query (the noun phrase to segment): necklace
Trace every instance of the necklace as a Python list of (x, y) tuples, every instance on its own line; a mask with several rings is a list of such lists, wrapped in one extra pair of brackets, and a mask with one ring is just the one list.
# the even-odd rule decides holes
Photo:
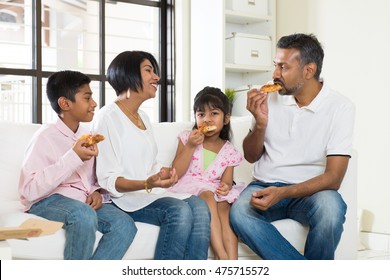
[(135, 125), (139, 128), (142, 129), (143, 129), (142, 123), (143, 124), (141, 119), (137, 111), (137, 115), (133, 114), (127, 106), (123, 103), (122, 103), (120, 99), (117, 99), (118, 103), (122, 105), (125, 109), (136, 121)]

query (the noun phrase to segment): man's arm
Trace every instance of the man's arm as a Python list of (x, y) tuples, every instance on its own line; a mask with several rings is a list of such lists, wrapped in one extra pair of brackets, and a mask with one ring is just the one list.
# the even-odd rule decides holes
[(281, 200), (285, 198), (296, 198), (309, 196), (323, 190), (338, 190), (340, 187), (348, 166), (349, 158), (348, 156), (328, 156), (324, 173), (301, 183), (285, 187), (269, 187), (259, 191), (254, 192), (250, 203), (255, 207), (261, 210), (265, 210)]
[(247, 135), (244, 139), (243, 142), (243, 150), (245, 159), (250, 163), (253, 163), (260, 159), (260, 158), (264, 151), (264, 144), (265, 128), (261, 128), (256, 125)]
[(267, 94), (259, 91), (258, 89), (251, 89), (247, 94), (247, 109), (253, 116), (255, 120), (255, 124), (253, 128), (244, 139), (243, 144), (244, 157), (248, 162), (253, 163), (259, 160), (264, 151), (264, 141), (265, 133), (268, 122), (268, 113)]

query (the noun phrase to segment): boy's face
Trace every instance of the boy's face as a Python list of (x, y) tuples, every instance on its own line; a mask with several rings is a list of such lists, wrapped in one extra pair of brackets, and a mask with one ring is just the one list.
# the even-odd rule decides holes
[(94, 110), (97, 105), (97, 103), (93, 100), (92, 95), (92, 91), (90, 88), (89, 84), (84, 84), (86, 85), (81, 86), (75, 96), (75, 102), (69, 102), (69, 114), (73, 119), (74, 121), (83, 122), (88, 122), (92, 121), (94, 114)]

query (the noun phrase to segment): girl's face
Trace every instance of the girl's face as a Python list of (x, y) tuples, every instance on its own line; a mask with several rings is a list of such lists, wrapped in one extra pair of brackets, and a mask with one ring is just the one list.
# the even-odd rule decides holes
[(218, 108), (210, 108), (210, 106), (206, 105), (205, 105), (203, 110), (198, 110), (195, 115), (196, 119), (197, 127), (199, 127), (204, 125), (211, 126), (209, 125), (214, 125), (218, 128), (216, 130), (208, 132), (205, 134), (209, 135), (217, 133), (219, 134), (225, 124), (227, 124), (229, 120), (229, 116), (225, 116), (222, 110)]
[(156, 96), (156, 92), (158, 88), (158, 82), (160, 78), (159, 77), (155, 72), (155, 70), (152, 65), (150, 61), (146, 59), (141, 63), (140, 68), (141, 75), (143, 87), (143, 91), (147, 98), (153, 98)]

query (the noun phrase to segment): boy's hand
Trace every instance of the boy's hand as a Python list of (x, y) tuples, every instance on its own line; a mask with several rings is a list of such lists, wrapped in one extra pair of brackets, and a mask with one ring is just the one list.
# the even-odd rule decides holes
[(95, 210), (101, 208), (102, 204), (102, 198), (101, 194), (97, 191), (95, 191), (87, 197), (86, 202), (89, 205)]
[(98, 154), (98, 149), (96, 144), (93, 145), (89, 147), (87, 147), (81, 146), (88, 140), (84, 139), (79, 139), (77, 140), (76, 140), (73, 146), (73, 149), (83, 162), (84, 161), (85, 161), (97, 156)]
[(225, 196), (229, 193), (232, 188), (232, 187), (225, 183), (226, 182), (221, 182), (219, 186), (216, 190), (216, 193), (220, 196)]

